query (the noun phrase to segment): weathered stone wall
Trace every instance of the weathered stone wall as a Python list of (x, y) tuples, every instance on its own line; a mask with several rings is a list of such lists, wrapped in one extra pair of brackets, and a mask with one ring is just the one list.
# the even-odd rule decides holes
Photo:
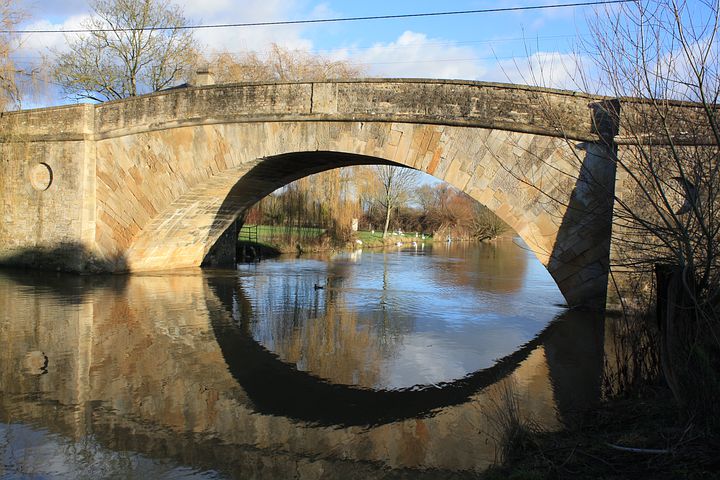
[[(557, 243), (571, 194), (575, 190), (580, 166), (578, 159), (587, 153), (575, 149), (562, 139), (546, 136), (469, 127), (381, 122), (257, 122), (179, 127), (97, 141), (98, 206), (97, 237), (99, 249), (107, 259), (121, 259), (115, 269), (144, 270), (199, 265), (211, 246), (242, 211), (273, 190), (297, 178), (330, 168), (361, 163), (388, 161), (422, 170), (461, 189), (494, 211), (520, 235), (546, 266), (552, 257), (564, 256), (550, 270), (569, 302), (587, 294), (582, 284), (604, 282), (602, 258), (608, 257), (587, 210), (581, 210), (583, 229), (564, 224), (564, 229), (574, 229), (570, 239), (565, 231), (561, 244)], [(582, 254), (582, 266), (574, 260)]]
[[(96, 134), (98, 139), (138, 132), (189, 125), (242, 122), (307, 120), (358, 121), (388, 121), (473, 126), (566, 137), (577, 140), (595, 140), (591, 118), (588, 114), (588, 104), (601, 99), (573, 92), (512, 85), (462, 81), (389, 79), (366, 79), (320, 83), (236, 84), (173, 90), (96, 106)], [(552, 105), (552, 115), (547, 114)]]
[(0, 260), (5, 263), (49, 268), (53, 267), (81, 271), (87, 268), (94, 245), (95, 191), (94, 146), (92, 139), (94, 126), (92, 106), (75, 106), (3, 114), (0, 118), (1, 141), (0, 146)]

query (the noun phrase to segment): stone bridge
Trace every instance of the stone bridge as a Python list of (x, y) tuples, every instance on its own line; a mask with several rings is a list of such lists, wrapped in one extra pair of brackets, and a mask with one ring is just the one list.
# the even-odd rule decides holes
[(615, 172), (613, 139), (618, 123), (609, 121), (618, 102), (577, 93), (512, 85), (460, 81), (373, 79), (310, 83), (241, 84), (179, 88), (139, 97), (95, 105), (79, 105), (6, 113), (0, 119), (0, 213), (0, 259), (1, 263), (84, 272), (153, 270), (197, 266), (240, 215), (262, 197), (293, 180), (328, 169), (359, 164), (391, 164), (415, 168), (451, 184), (488, 207), (513, 228), (546, 267), (570, 304), (604, 305), (606, 295)]

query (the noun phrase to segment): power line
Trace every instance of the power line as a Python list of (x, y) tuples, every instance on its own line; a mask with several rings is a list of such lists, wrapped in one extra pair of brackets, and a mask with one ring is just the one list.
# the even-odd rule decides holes
[[(589, 34), (578, 34), (552, 35), (540, 35), (524, 37), (501, 37), (490, 39), (467, 40), (453, 41), (433, 41), (416, 44), (399, 44), (394, 42), (385, 44), (380, 44), (361, 47), (359, 46), (340, 47), (327, 49), (310, 50), (302, 51), (312, 55), (334, 56), (333, 55), (345, 53), (360, 53), (374, 50), (379, 47), (391, 52), (412, 49), (419, 47), (425, 48), (430, 47), (462, 47), (472, 45), (486, 44), (495, 45), (502, 43), (523, 42), (530, 42), (551, 40), (572, 39), (591, 36)], [(251, 52), (263, 57), (272, 55), (272, 51), (268, 50), (249, 50), (231, 51), (223, 50), (222, 53), (237, 55), (245, 54)], [(14, 59), (20, 61), (45, 58), (41, 54), (30, 55), (24, 54), (22, 55), (13, 55)]]
[[(348, 65), (354, 66), (393, 65), (443, 62), (472, 62), (488, 60), (523, 60), (528, 58), (528, 55), (507, 55), (505, 56), (479, 56), (456, 58), (437, 58), (425, 60), (420, 59), (408, 60), (393, 60), (383, 61), (381, 60), (375, 61), (359, 59), (354, 60), (349, 58), (347, 61)], [(14, 63), (19, 64), (33, 65), (33, 62), (21, 61)], [(17, 73), (26, 74), (23, 72), (19, 72)]]
[(66, 33), (116, 32), (179, 30), (187, 30), (273, 26), (295, 25), (363, 21), (414, 18), (464, 15), (521, 11), (604, 5), (636, 2), (639, 0), (600, 0), (595, 1), (559, 4), (553, 4), (469, 10), (387, 15), (316, 19), (256, 22), (223, 24), (190, 25), (175, 27), (110, 28), (104, 29), (80, 29), (58, 30), (0, 30), (0, 34), (43, 34)]

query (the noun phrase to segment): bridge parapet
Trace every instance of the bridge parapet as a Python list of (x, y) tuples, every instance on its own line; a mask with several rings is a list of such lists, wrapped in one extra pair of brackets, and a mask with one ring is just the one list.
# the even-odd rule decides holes
[(494, 83), (439, 80), (377, 79), (364, 79), (328, 82), (264, 83), (231, 84), (175, 89), (135, 98), (97, 105), (95, 131), (98, 139), (124, 135), (140, 130), (161, 129), (177, 126), (239, 122), (279, 121), (382, 121), (496, 128), (511, 131), (565, 137), (581, 141), (596, 141), (588, 105), (602, 98), (568, 91)]
[(703, 145), (718, 146), (719, 132), (715, 130), (720, 123), (720, 105), (711, 105), (681, 101), (639, 99), (634, 98), (623, 98), (619, 100), (621, 107), (621, 112), (619, 122), (620, 127), (616, 143), (630, 146), (642, 143), (658, 145)]
[(0, 143), (9, 143), (35, 141), (66, 141), (89, 140), (93, 139), (95, 128), (94, 116), (96, 106), (88, 104), (65, 106), (0, 113)]

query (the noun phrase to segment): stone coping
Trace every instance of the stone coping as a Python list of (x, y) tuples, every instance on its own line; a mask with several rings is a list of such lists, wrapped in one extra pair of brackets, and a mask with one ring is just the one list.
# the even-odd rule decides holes
[[(608, 97), (567, 90), (504, 83), (460, 80), (395, 78), (363, 78), (321, 81), (228, 83), (205, 86), (177, 87), (135, 97), (96, 104), (88, 103), (0, 113), (0, 143), (35, 141), (90, 141), (171, 128), (230, 123), (319, 121), (342, 122), (382, 122), (431, 124), (495, 129), (565, 138), (574, 141), (599, 141), (593, 127), (590, 104), (605, 101)], [(666, 105), (689, 108), (690, 118), (698, 114), (699, 104), (683, 101), (667, 101)], [(646, 99), (622, 98), (620, 102), (630, 106), (648, 104)], [(621, 129), (618, 143), (625, 144), (637, 143)]]

